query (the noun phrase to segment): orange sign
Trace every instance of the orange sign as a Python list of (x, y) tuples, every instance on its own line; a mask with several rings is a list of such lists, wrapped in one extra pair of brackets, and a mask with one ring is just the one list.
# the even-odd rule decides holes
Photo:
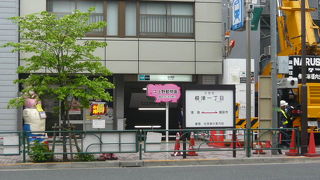
[(90, 110), (90, 112), (91, 110), (90, 115), (106, 115), (107, 111), (107, 106), (105, 102), (92, 102)]

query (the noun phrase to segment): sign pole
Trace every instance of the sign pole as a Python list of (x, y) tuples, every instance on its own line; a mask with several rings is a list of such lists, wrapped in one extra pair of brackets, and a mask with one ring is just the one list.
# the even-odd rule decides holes
[(168, 139), (169, 133), (169, 102), (166, 102), (166, 138), (165, 136), (166, 140), (166, 143), (170, 142), (169, 141), (169, 137)]
[(250, 35), (251, 27), (251, 14), (252, 10), (251, 8), (251, 4), (250, 0), (247, 3), (247, 19), (246, 23), (247, 39), (247, 52), (246, 71), (246, 130), (247, 134), (246, 149), (247, 149), (246, 152), (247, 157), (249, 157), (251, 156), (250, 147), (250, 141), (251, 117), (251, 50), (251, 42), (250, 44), (251, 38), (250, 40), (251, 33)]

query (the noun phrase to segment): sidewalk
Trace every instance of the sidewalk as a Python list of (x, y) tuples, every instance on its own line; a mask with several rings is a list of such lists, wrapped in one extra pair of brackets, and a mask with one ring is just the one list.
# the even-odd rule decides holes
[[(139, 153), (117, 154), (118, 160), (97, 161), (91, 162), (63, 162), (41, 163), (22, 163), (21, 161), (22, 157), (18, 156), (0, 156), (0, 169), (46, 169), (69, 168), (91, 168), (114, 167), (139, 167), (162, 166), (175, 166), (198, 165), (215, 165), (238, 164), (248, 164), (271, 163), (297, 163), (316, 162), (320, 162), (320, 157), (312, 157), (296, 156), (276, 155), (272, 155), (270, 150), (263, 154), (253, 155), (249, 158), (246, 157), (244, 151), (237, 151), (237, 157), (235, 158), (232, 157), (232, 151), (218, 151), (202, 152), (198, 152), (198, 156), (189, 156), (185, 159), (181, 156), (171, 156), (171, 153), (161, 152), (163, 153), (143, 153), (143, 160), (139, 160)], [(319, 147), (317, 152), (319, 152)]]

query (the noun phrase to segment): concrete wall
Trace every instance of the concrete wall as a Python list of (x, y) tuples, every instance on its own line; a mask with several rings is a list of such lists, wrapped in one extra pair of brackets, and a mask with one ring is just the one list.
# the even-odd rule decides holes
[[(18, 114), (16, 109), (7, 109), (7, 104), (10, 99), (17, 97), (18, 88), (17, 85), (13, 84), (13, 80), (17, 79), (19, 77), (16, 73), (16, 69), (18, 65), (18, 53), (11, 53), (11, 48), (0, 48), (0, 131), (9, 130), (13, 131), (18, 129), (17, 122), (17, 113)], [(7, 19), (14, 16), (18, 16), (18, 0), (0, 0), (0, 45), (11, 41), (18, 42), (18, 27), (9, 20)]]
[[(183, 0), (186, 2), (195, 2), (195, 39), (174, 39), (152, 38), (97, 38), (100, 40), (105, 40), (109, 45), (104, 49), (99, 49), (96, 53), (100, 56), (107, 67), (115, 74), (141, 74), (145, 73), (162, 74), (222, 74), (222, 5), (221, 0)], [(43, 11), (46, 7), (46, 0), (21, 0), (21, 14), (23, 15)], [(28, 6), (33, 3), (32, 7)]]

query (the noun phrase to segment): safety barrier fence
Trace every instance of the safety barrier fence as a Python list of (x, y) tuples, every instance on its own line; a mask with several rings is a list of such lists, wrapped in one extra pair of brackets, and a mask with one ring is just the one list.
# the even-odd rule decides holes
[[(63, 155), (67, 155), (69, 160), (74, 160), (74, 155), (85, 154), (92, 154), (97, 156), (105, 153), (138, 154), (138, 157), (141, 161), (147, 154), (162, 153), (170, 153), (172, 157), (177, 156), (194, 156), (206, 152), (207, 154), (216, 151), (230, 151), (232, 157), (236, 157), (238, 152), (249, 152), (255, 154), (263, 154), (267, 151), (293, 150), (298, 151), (300, 147), (300, 134), (298, 130), (293, 128), (269, 129), (241, 129), (230, 128), (226, 129), (175, 129), (169, 130), (169, 141), (165, 140), (166, 131), (157, 129), (144, 129), (117, 131), (119, 130), (99, 131), (48, 131), (38, 132), (14, 131), (0, 132), (0, 156), (19, 156), (23, 162), (29, 161), (34, 147), (38, 141), (46, 145), (48, 151), (43, 153), (53, 155), (55, 161), (62, 161)], [(50, 137), (46, 136), (48, 134), (52, 135)]]

